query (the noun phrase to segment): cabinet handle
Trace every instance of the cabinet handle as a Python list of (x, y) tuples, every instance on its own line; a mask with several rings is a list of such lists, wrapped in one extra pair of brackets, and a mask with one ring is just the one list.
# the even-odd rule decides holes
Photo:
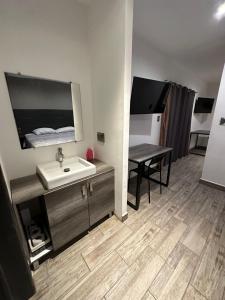
[(86, 187), (84, 184), (81, 189), (82, 195), (82, 197), (86, 198), (87, 196), (87, 192)]

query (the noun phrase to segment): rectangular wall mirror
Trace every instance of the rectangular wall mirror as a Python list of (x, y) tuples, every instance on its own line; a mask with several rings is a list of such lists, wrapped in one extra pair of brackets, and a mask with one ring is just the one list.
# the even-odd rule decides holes
[(22, 149), (35, 148), (71, 142), (77, 142), (82, 140), (83, 134), (80, 86), (76, 83), (62, 82), (58, 81), (27, 76), (19, 74), (5, 73), (6, 80), (16, 125), (21, 147)]

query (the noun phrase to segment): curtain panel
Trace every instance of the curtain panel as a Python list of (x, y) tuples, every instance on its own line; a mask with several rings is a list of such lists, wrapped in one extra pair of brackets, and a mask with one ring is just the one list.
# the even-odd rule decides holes
[(169, 147), (173, 147), (172, 161), (176, 161), (177, 159), (187, 155), (189, 151), (189, 142), (191, 123), (192, 112), (195, 93), (194, 91), (180, 85), (172, 83), (168, 95), (166, 107), (161, 119), (160, 141), (160, 145)]

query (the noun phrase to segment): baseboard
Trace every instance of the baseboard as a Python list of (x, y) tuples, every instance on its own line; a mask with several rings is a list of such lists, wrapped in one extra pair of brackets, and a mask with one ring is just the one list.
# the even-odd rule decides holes
[(126, 221), (126, 220), (128, 217), (128, 213), (126, 213), (121, 217), (119, 217), (114, 211), (114, 215), (122, 222)]
[(128, 213), (126, 213), (126, 214), (122, 216), (122, 220), (120, 221), (125, 222), (123, 221), (127, 220), (128, 216)]
[(225, 186), (209, 181), (208, 181), (204, 179), (200, 178), (199, 182), (202, 184), (206, 185), (213, 188), (223, 191), (225, 191)]

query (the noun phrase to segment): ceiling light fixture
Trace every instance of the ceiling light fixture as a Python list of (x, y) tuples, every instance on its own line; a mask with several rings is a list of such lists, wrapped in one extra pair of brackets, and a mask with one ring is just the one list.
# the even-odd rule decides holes
[(224, 16), (225, 18), (225, 2), (219, 6), (215, 14), (215, 18), (218, 20), (221, 20)]

